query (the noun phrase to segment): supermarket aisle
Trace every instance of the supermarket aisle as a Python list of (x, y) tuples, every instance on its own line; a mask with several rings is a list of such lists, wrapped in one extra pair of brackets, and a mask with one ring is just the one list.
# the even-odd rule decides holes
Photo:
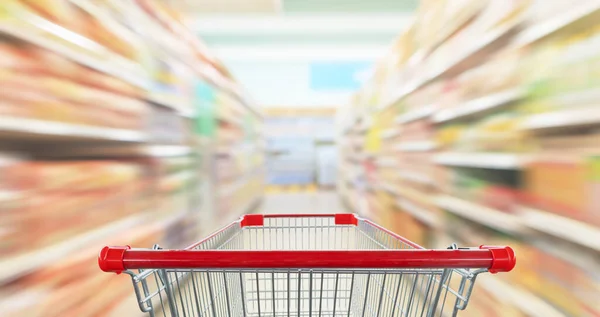
[(336, 213), (347, 212), (341, 203), (337, 194), (333, 191), (320, 191), (313, 193), (291, 193), (269, 194), (265, 196), (263, 204), (258, 212), (271, 214), (276, 213), (284, 213), (288, 214), (293, 213)]

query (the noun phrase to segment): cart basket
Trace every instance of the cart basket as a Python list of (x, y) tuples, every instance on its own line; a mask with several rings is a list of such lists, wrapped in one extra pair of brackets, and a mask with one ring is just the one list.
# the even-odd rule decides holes
[(104, 247), (99, 254), (99, 266), (104, 272), (127, 273), (132, 277), (135, 293), (141, 310), (153, 316), (210, 316), (214, 317), (251, 316), (454, 316), (467, 306), (477, 274), (507, 272), (514, 268), (516, 261), (514, 252), (510, 247), (482, 246), (475, 248), (455, 248), (428, 250), (370, 221), (351, 214), (249, 214), (196, 243), (182, 250), (150, 249), (137, 249), (129, 247)]

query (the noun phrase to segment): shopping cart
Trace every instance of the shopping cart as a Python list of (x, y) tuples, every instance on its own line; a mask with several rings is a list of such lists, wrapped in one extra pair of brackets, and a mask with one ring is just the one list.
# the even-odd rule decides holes
[(310, 215), (253, 215), (245, 216), (205, 239), (183, 250), (135, 249), (128, 247), (104, 247), (100, 253), (99, 265), (105, 272), (128, 273), (132, 278), (135, 292), (141, 310), (153, 316), (335, 316), (456, 316), (457, 312), (466, 308), (477, 275), (483, 272), (508, 272), (515, 266), (515, 255), (510, 247), (481, 247), (474, 249), (457, 249), (427, 250), (369, 221), (350, 214)]

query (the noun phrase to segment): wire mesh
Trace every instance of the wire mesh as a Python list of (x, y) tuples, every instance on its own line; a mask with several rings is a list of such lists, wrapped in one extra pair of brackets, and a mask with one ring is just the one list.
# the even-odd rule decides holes
[[(299, 269), (231, 269), (142, 270), (137, 273), (128, 272), (132, 277), (140, 308), (152, 316), (207, 316), (216, 317), (249, 316), (273, 317), (280, 316), (360, 316), (364, 317), (421, 316), (455, 316), (459, 310), (465, 308), (470, 295), (477, 271), (444, 269), (337, 269), (303, 268)], [(265, 218), (263, 226), (240, 227), (238, 223), (230, 226), (194, 247), (199, 250), (353, 250), (406, 249), (414, 247), (365, 221), (359, 221), (358, 225), (335, 225), (333, 217), (301, 217), (297, 218)]]

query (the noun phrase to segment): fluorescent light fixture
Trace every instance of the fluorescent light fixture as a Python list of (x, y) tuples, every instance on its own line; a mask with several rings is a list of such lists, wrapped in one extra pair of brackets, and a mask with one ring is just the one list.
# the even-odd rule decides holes
[(196, 16), (188, 23), (201, 35), (225, 35), (288, 34), (309, 34), (313, 33), (326, 34), (368, 34), (386, 32), (399, 33), (410, 21), (413, 15), (407, 14), (341, 14), (339, 15), (296, 15), (292, 16), (272, 15), (218, 15)]
[(234, 46), (230, 45), (222, 46), (212, 46), (213, 52), (223, 60), (228, 61), (251, 60), (274, 61), (290, 61), (294, 60), (307, 61), (325, 61), (329, 60), (338, 61), (352, 61), (375, 60), (384, 56), (389, 47), (388, 45), (374, 45), (370, 46), (358, 45), (331, 46), (323, 45), (299, 46), (275, 45), (245, 46), (247, 45)]

